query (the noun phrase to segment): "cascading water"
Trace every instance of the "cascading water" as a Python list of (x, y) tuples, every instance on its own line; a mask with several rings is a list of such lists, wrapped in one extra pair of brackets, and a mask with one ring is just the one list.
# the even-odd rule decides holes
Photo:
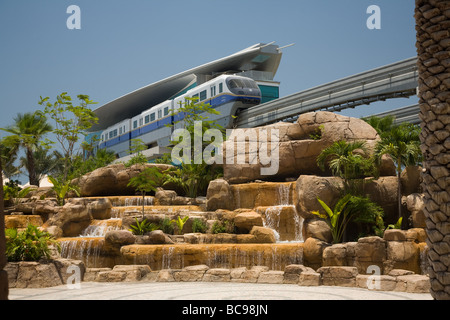
[(297, 213), (295, 205), (291, 204), (290, 190), (291, 186), (290, 184), (280, 184), (278, 188), (278, 198), (279, 204), (274, 206), (270, 206), (266, 208), (263, 214), (264, 220), (263, 218), (264, 226), (270, 228), (274, 230), (275, 237), (277, 242), (287, 241), (282, 239), (287, 237), (292, 238), (292, 236), (281, 236), (282, 232), (280, 230), (280, 222), (282, 219), (282, 213), (287, 215), (290, 213), (289, 217), (294, 218), (294, 238), (289, 240), (290, 241), (303, 242), (301, 228), (302, 230), (302, 221), (301, 217)]
[(121, 228), (122, 220), (118, 218), (110, 218), (112, 219), (100, 220), (93, 220), (89, 226), (81, 233), (80, 237), (104, 237), (107, 232), (109, 231), (118, 230)]

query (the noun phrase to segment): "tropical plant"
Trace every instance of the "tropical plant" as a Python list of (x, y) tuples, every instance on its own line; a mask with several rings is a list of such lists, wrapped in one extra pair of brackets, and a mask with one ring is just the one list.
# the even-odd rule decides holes
[(327, 204), (317, 197), (318, 201), (327, 214), (324, 214), (319, 211), (312, 211), (312, 213), (320, 218), (324, 219), (330, 227), (333, 240), (333, 243), (341, 243), (342, 239), (347, 226), (350, 221), (349, 211), (347, 209), (347, 205), (351, 198), (351, 194), (347, 194), (338, 201), (335, 206), (333, 211)]
[(136, 191), (140, 192), (142, 196), (142, 216), (144, 216), (145, 204), (145, 195), (150, 192), (155, 191), (162, 177), (162, 175), (157, 167), (148, 167), (142, 171), (135, 177), (131, 178), (127, 186), (134, 187)]
[[(46, 175), (50, 174), (55, 171), (58, 166), (59, 162), (59, 158), (57, 157), (57, 153), (53, 153), (49, 154), (47, 148), (42, 146), (38, 146), (33, 152), (33, 156), (35, 168), (35, 172), (37, 177), (37, 180), (41, 181)], [(20, 167), (28, 167), (28, 157), (20, 157)]]
[(90, 104), (95, 104), (95, 102), (91, 101), (88, 95), (76, 95), (79, 100), (79, 105), (75, 106), (72, 102), (72, 98), (65, 91), (57, 96), (54, 103), (49, 102), (49, 97), (40, 98), (39, 104), (44, 106), (44, 111), (39, 113), (42, 115), (48, 115), (55, 121), (55, 128), (53, 131), (61, 147), (64, 162), (62, 178), (64, 181), (68, 179), (71, 164), (76, 153), (77, 145), (81, 137), (86, 135), (87, 130), (91, 128), (94, 124), (98, 122), (98, 118), (89, 107)]
[(148, 162), (148, 159), (141, 152), (147, 149), (147, 147), (144, 142), (140, 139), (131, 139), (130, 141), (130, 145), (129, 154), (132, 155), (130, 159), (125, 164), (126, 167), (129, 167), (135, 164), (143, 164)]
[(372, 201), (368, 197), (362, 196), (358, 196), (352, 195), (347, 205), (347, 209), (352, 222), (356, 224), (361, 234), (369, 234), (373, 232), (377, 235), (379, 229), (382, 230), (384, 229), (384, 223), (383, 219), (384, 213), (382, 207)]
[[(173, 162), (177, 164), (176, 168), (169, 170), (165, 172), (165, 184), (172, 183), (183, 189), (187, 197), (194, 198), (201, 194), (204, 194), (210, 181), (215, 179), (221, 175), (220, 169), (207, 164), (202, 157), (201, 162), (196, 159), (199, 154), (195, 153), (195, 148), (191, 148), (190, 153), (185, 154), (181, 157), (171, 154)], [(221, 133), (223, 139), (224, 129), (214, 121), (208, 119), (210, 114), (220, 114), (216, 110), (209, 105), (202, 102), (197, 102), (197, 98), (188, 98), (185, 103), (181, 103), (176, 112), (184, 115), (183, 119), (169, 126), (183, 127), (189, 133), (190, 141), (195, 141), (196, 137), (203, 137), (205, 132), (210, 129), (216, 129)], [(203, 141), (201, 153), (205, 150), (207, 143)], [(173, 144), (177, 144), (179, 141), (172, 141)], [(196, 123), (201, 123), (201, 125), (196, 125)], [(184, 159), (190, 159), (185, 162)], [(167, 156), (165, 160), (167, 162)]]
[(361, 118), (370, 125), (376, 130), (379, 135), (382, 135), (389, 132), (394, 126), (395, 118), (395, 116), (390, 115), (382, 117), (372, 116), (371, 116), (367, 118)]
[(52, 188), (56, 195), (57, 201), (60, 206), (64, 205), (67, 194), (71, 191), (75, 192), (76, 196), (80, 196), (80, 194), (79, 187), (71, 183), (71, 180), (65, 180), (67, 181), (50, 176), (48, 176), (48, 178), (53, 185)]
[(153, 231), (158, 229), (160, 227), (159, 226), (153, 223), (150, 223), (147, 219), (143, 219), (140, 223), (138, 219), (139, 218), (135, 218), (135, 224), (130, 225), (131, 229), (129, 229), (133, 234), (138, 235), (144, 235), (145, 233)]
[(387, 228), (386, 227), (387, 231), (389, 229), (401, 229), (401, 228), (403, 217), (400, 217), (395, 224), (389, 224)]
[(58, 250), (60, 249), (58, 242), (48, 233), (40, 230), (38, 227), (31, 224), (28, 224), (27, 228), (23, 231), (20, 232), (16, 229), (6, 229), (6, 254), (8, 261), (12, 262), (15, 261), (37, 261), (43, 258), (50, 258), (51, 252), (49, 245), (55, 245)]
[(36, 171), (34, 153), (42, 141), (42, 138), (48, 133), (52, 131), (52, 127), (48, 124), (45, 116), (37, 111), (33, 113), (27, 113), (23, 114), (19, 113), (15, 119), (13, 125), (6, 128), (0, 128), (0, 129), (11, 134), (3, 139), (2, 143), (11, 150), (11, 154), (17, 154), (17, 153), (21, 147), (25, 150), (26, 162), (26, 168), (28, 172), (29, 180), (30, 184), (39, 186), (39, 180)]
[(201, 233), (205, 233), (207, 230), (207, 226), (205, 222), (202, 220), (197, 218), (193, 220), (192, 229), (194, 233), (196, 232)]
[(164, 233), (169, 234), (173, 234), (174, 232), (174, 227), (171, 221), (173, 221), (172, 220), (166, 217), (160, 223), (160, 228)]
[(333, 175), (342, 178), (344, 182), (345, 193), (357, 194), (361, 188), (362, 178), (369, 176), (378, 177), (378, 171), (373, 157), (369, 155), (365, 142), (361, 141), (348, 142), (343, 140), (334, 143), (322, 151), (317, 158), (317, 165), (324, 171), (328, 166), (331, 170)]
[(184, 218), (181, 218), (179, 215), (176, 220), (171, 220), (171, 223), (175, 223), (177, 227), (178, 233), (181, 234), (184, 226), (187, 221), (189, 218), (189, 216), (185, 216)]
[(11, 186), (11, 184), (7, 184), (3, 186), (4, 201), (12, 201), (12, 205), (17, 205), (22, 197), (23, 198), (24, 198), (31, 192), (32, 188), (30, 187), (21, 188), (17, 186)]
[(404, 123), (394, 127), (388, 132), (382, 134), (381, 139), (377, 144), (375, 153), (379, 160), (383, 154), (387, 154), (391, 156), (396, 166), (398, 182), (398, 216), (402, 217), (401, 190), (401, 182), (400, 178), (403, 166), (418, 165), (422, 158), (422, 153), (420, 147), (420, 129), (419, 127), (409, 123)]

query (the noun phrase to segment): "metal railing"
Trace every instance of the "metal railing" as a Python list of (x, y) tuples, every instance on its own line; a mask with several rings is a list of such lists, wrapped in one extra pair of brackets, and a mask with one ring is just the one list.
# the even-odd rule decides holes
[(413, 57), (405, 60), (354, 75), (309, 89), (241, 111), (235, 121), (235, 127), (255, 127), (281, 121), (293, 121), (300, 114), (317, 110), (338, 111), (377, 101), (401, 97), (407, 97), (416, 95), (418, 76), (416, 64), (417, 58)]

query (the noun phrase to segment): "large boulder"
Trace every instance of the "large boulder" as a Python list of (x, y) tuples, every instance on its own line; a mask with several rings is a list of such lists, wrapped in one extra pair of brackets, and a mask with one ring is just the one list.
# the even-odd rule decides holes
[[(258, 179), (265, 179), (289, 177), (297, 177), (301, 174), (309, 174), (320, 175), (329, 174), (329, 172), (323, 172), (317, 165), (316, 160), (321, 151), (339, 140), (352, 141), (365, 141), (369, 149), (373, 150), (376, 143), (380, 138), (375, 129), (363, 120), (323, 111), (301, 114), (296, 123), (278, 123), (256, 128), (244, 129), (235, 129), (223, 144), (223, 155), (224, 179), (232, 183), (240, 183), (252, 181)], [(382, 175), (393, 173), (393, 163), (391, 158), (383, 157)], [(239, 160), (239, 153), (245, 157), (245, 163)], [(231, 149), (235, 156), (231, 158)], [(270, 147), (265, 141), (271, 142)], [(246, 139), (247, 136), (248, 141), (238, 139)], [(227, 149), (229, 154), (227, 159)]]
[(127, 186), (131, 178), (135, 177), (147, 167), (155, 167), (159, 168), (161, 172), (173, 167), (165, 164), (138, 164), (127, 167), (122, 163), (114, 164), (99, 168), (75, 180), (72, 182), (80, 187), (81, 196), (100, 196), (123, 195), (135, 195), (135, 189)]

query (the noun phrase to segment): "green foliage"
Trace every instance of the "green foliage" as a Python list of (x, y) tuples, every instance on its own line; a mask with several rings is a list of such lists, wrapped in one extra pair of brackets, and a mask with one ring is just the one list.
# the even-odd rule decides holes
[(379, 135), (382, 135), (389, 132), (394, 126), (395, 117), (391, 115), (386, 116), (381, 118), (376, 116), (371, 116), (367, 118), (363, 118), (361, 119), (365, 121), (375, 129)]
[(395, 224), (389, 224), (387, 228), (386, 229), (386, 230), (391, 229), (401, 229), (401, 225), (402, 223), (403, 217), (400, 217)]
[(129, 154), (132, 155), (131, 159), (126, 162), (124, 166), (129, 167), (135, 164), (143, 164), (148, 162), (148, 159), (141, 152), (147, 149), (147, 147), (142, 140), (138, 139), (131, 139), (130, 141), (130, 145)]
[(164, 233), (169, 234), (173, 234), (174, 232), (174, 225), (172, 224), (172, 220), (168, 218), (164, 218), (160, 223), (160, 228)]
[(116, 158), (114, 152), (104, 149), (99, 149), (94, 156), (90, 156), (86, 159), (78, 155), (74, 157), (71, 163), (71, 167), (68, 174), (71, 177), (79, 177), (83, 175), (93, 171), (99, 168), (104, 167), (113, 162)]
[(375, 153), (378, 159), (381, 159), (382, 155), (387, 154), (391, 156), (396, 166), (398, 182), (398, 215), (401, 216), (402, 209), (401, 200), (402, 195), (401, 190), (400, 176), (404, 166), (419, 165), (422, 159), (422, 153), (420, 147), (420, 127), (414, 125), (409, 123), (404, 123), (400, 125), (392, 127), (389, 131), (382, 134), (381, 139), (377, 144), (375, 149)]
[(21, 188), (20, 187), (9, 184), (4, 184), (3, 189), (4, 201), (12, 201), (13, 205), (17, 205), (19, 201), (21, 198), (25, 198), (31, 191), (31, 187)]
[(154, 223), (150, 223), (147, 219), (143, 219), (140, 223), (136, 217), (135, 219), (135, 224), (130, 225), (131, 229), (128, 229), (135, 235), (143, 235), (147, 233), (158, 229), (160, 227)]
[[(64, 163), (63, 172), (63, 180), (67, 180), (69, 175), (70, 165), (75, 154), (75, 150), (80, 139), (94, 124), (98, 122), (98, 118), (88, 105), (95, 104), (87, 95), (76, 95), (79, 101), (79, 105), (74, 105), (70, 96), (65, 91), (57, 96), (54, 103), (49, 102), (49, 97), (40, 98), (39, 104), (45, 108), (40, 114), (47, 115), (55, 121), (55, 128), (53, 132), (62, 149)], [(47, 142), (53, 143), (51, 140)]]
[(312, 215), (313, 214), (325, 220), (329, 226), (331, 230), (333, 241), (335, 243), (340, 243), (344, 234), (346, 228), (350, 220), (349, 212), (346, 207), (351, 198), (351, 194), (347, 194), (338, 201), (333, 210), (319, 198), (317, 198), (318, 201), (327, 214), (324, 214), (318, 211), (312, 211)]
[(205, 222), (202, 220), (197, 218), (193, 220), (192, 229), (194, 233), (198, 232), (199, 233), (205, 233), (207, 230), (207, 226)]
[(64, 205), (67, 194), (71, 191), (75, 192), (76, 196), (80, 196), (80, 194), (78, 186), (72, 184), (70, 180), (65, 180), (67, 181), (50, 176), (48, 176), (48, 178), (53, 185), (52, 188), (56, 195), (57, 201), (60, 206)]
[(37, 261), (42, 258), (50, 258), (50, 252), (49, 244), (57, 245), (55, 246), (60, 249), (57, 241), (53, 239), (51, 235), (38, 229), (39, 228), (31, 224), (30, 223), (24, 231), (20, 232), (16, 229), (6, 229), (6, 254), (8, 261), (12, 262), (15, 261)]
[(39, 180), (36, 173), (35, 160), (33, 153), (43, 142), (42, 140), (44, 136), (52, 130), (52, 128), (47, 122), (47, 118), (41, 112), (36, 112), (32, 113), (21, 114), (20, 112), (14, 120), (14, 124), (6, 128), (0, 128), (0, 129), (9, 133), (10, 135), (6, 137), (2, 140), (2, 144), (9, 149), (10, 155), (16, 155), (21, 148), (24, 149), (26, 158), (26, 169), (27, 169), (31, 185), (39, 185)]
[(176, 220), (171, 220), (171, 223), (175, 223), (179, 234), (181, 234), (184, 226), (186, 222), (189, 218), (189, 216), (185, 216), (184, 218), (181, 218), (179, 215)]
[[(221, 175), (220, 169), (207, 164), (203, 159), (200, 164), (195, 161), (190, 161), (194, 163), (186, 163), (178, 159), (181, 164), (174, 169), (165, 172), (165, 184), (172, 183), (183, 189), (186, 196), (193, 198), (205, 193), (209, 182), (217, 178)], [(222, 139), (224, 134), (224, 128), (219, 125), (214, 121), (208, 119), (210, 114), (220, 114), (208, 104), (203, 102), (197, 103), (197, 98), (190, 98), (183, 104), (175, 111), (184, 113), (184, 119), (175, 124), (179, 125), (183, 124), (184, 128), (189, 132), (192, 142), (195, 136), (202, 136), (208, 129), (218, 129), (222, 134)], [(190, 160), (195, 159), (194, 148), (191, 148)], [(203, 141), (202, 153), (208, 143)], [(196, 121), (201, 121), (201, 126), (195, 126)], [(178, 142), (172, 141), (173, 145)], [(167, 156), (164, 161), (168, 161)]]
[(313, 140), (320, 140), (322, 137), (324, 130), (324, 125), (319, 125), (319, 127), (310, 134), (309, 137)]
[(150, 192), (155, 191), (162, 177), (162, 175), (157, 167), (148, 167), (142, 171), (135, 177), (131, 178), (127, 186), (133, 187), (136, 191), (140, 192), (143, 198), (142, 215), (144, 215), (145, 204), (145, 195)]
[(227, 220), (222, 221), (218, 220), (216, 220), (213, 224), (211, 228), (211, 232), (212, 234), (225, 233), (234, 233), (235, 231), (235, 227), (234, 223)]

